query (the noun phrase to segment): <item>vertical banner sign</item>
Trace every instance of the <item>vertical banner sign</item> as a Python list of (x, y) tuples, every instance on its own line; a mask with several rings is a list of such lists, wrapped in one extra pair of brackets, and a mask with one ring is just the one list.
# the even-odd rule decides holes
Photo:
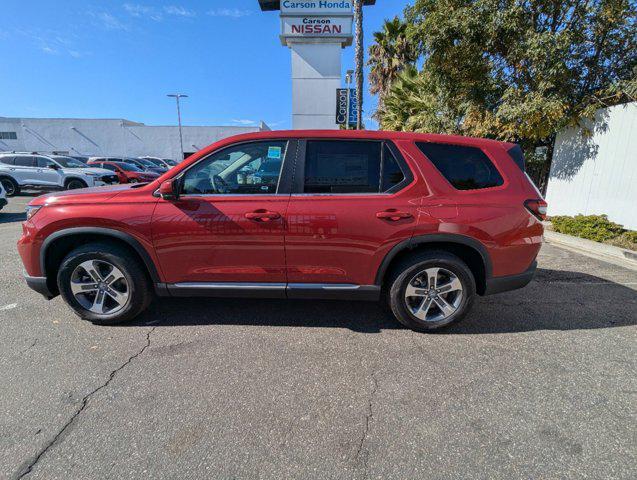
[(343, 125), (347, 122), (347, 89), (341, 88), (336, 90), (336, 124)]
[(357, 100), (356, 89), (352, 88), (350, 91), (350, 102), (349, 107), (350, 109), (348, 122), (350, 126), (357, 126), (358, 117)]

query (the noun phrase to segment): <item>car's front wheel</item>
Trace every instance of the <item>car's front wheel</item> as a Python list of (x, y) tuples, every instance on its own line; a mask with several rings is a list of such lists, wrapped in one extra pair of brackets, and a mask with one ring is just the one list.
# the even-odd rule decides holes
[(87, 187), (87, 185), (84, 181), (77, 179), (70, 179), (66, 184), (66, 188), (67, 190), (71, 190), (85, 188)]
[(434, 331), (461, 320), (471, 308), (476, 292), (475, 280), (471, 271), (461, 259), (450, 253), (443, 251), (429, 251), (416, 254), (408, 258), (394, 270), (388, 293), (390, 307), (397, 320), (409, 328), (418, 331)]
[(113, 244), (99, 242), (81, 246), (69, 253), (63, 261), (58, 272), (58, 288), (63, 298), (79, 317), (94, 323), (107, 325), (120, 323), (131, 320), (147, 308), (153, 297), (152, 285), (138, 259), (126, 249)]
[(20, 188), (16, 181), (11, 178), (7, 177), (2, 177), (0, 181), (6, 193), (7, 197), (12, 197), (20, 193)]

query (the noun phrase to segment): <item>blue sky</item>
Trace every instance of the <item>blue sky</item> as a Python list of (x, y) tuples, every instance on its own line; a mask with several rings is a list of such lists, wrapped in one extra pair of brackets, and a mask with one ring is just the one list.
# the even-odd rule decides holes
[[(257, 0), (151, 1), (13, 0), (3, 0), (0, 20), (0, 116), (41, 117), (123, 118), (154, 125), (175, 124), (175, 103), (165, 95), (177, 91), (187, 93), (191, 97), (184, 100), (182, 112), (184, 125), (250, 125), (262, 120), (277, 129), (289, 128), (291, 119), (290, 51), (280, 45), (278, 12), (260, 12)], [(365, 8), (365, 29), (367, 46), (385, 19), (401, 13), (407, 0), (378, 0), (377, 5)], [(353, 46), (343, 50), (343, 69), (353, 68)], [(365, 116), (370, 117), (377, 101), (366, 92)], [(368, 128), (376, 125), (367, 120)]]

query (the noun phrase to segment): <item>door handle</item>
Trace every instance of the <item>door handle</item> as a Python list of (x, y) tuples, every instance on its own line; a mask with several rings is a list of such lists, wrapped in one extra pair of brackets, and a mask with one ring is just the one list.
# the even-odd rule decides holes
[(376, 218), (385, 220), (396, 221), (403, 219), (412, 218), (413, 216), (411, 213), (394, 210), (388, 210), (376, 213)]
[(257, 211), (245, 213), (245, 218), (251, 220), (267, 222), (273, 220), (279, 219), (281, 217), (280, 213), (276, 212), (268, 211)]

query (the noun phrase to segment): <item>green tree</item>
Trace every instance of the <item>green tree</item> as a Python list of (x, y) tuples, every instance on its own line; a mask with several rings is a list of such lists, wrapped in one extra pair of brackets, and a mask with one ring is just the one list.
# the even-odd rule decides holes
[(407, 24), (396, 17), (392, 20), (386, 20), (381, 31), (374, 33), (374, 42), (369, 49), (369, 57), (368, 64), (371, 68), (369, 76), (370, 90), (372, 94), (379, 95), (379, 108), (382, 109), (383, 100), (391, 85), (406, 67), (413, 64), (417, 58), (415, 45), (407, 38)]
[(547, 146), (550, 161), (555, 134), (564, 127), (576, 124), (583, 118), (591, 117), (597, 108), (635, 99), (635, 73), (637, 69), (637, 40), (636, 3), (630, 0), (417, 0), (405, 10), (408, 38), (418, 53), (423, 68), (418, 72), (409, 68), (393, 82), (377, 114), (383, 128), (459, 134), (488, 137), (520, 143), (530, 159), (537, 146)]

